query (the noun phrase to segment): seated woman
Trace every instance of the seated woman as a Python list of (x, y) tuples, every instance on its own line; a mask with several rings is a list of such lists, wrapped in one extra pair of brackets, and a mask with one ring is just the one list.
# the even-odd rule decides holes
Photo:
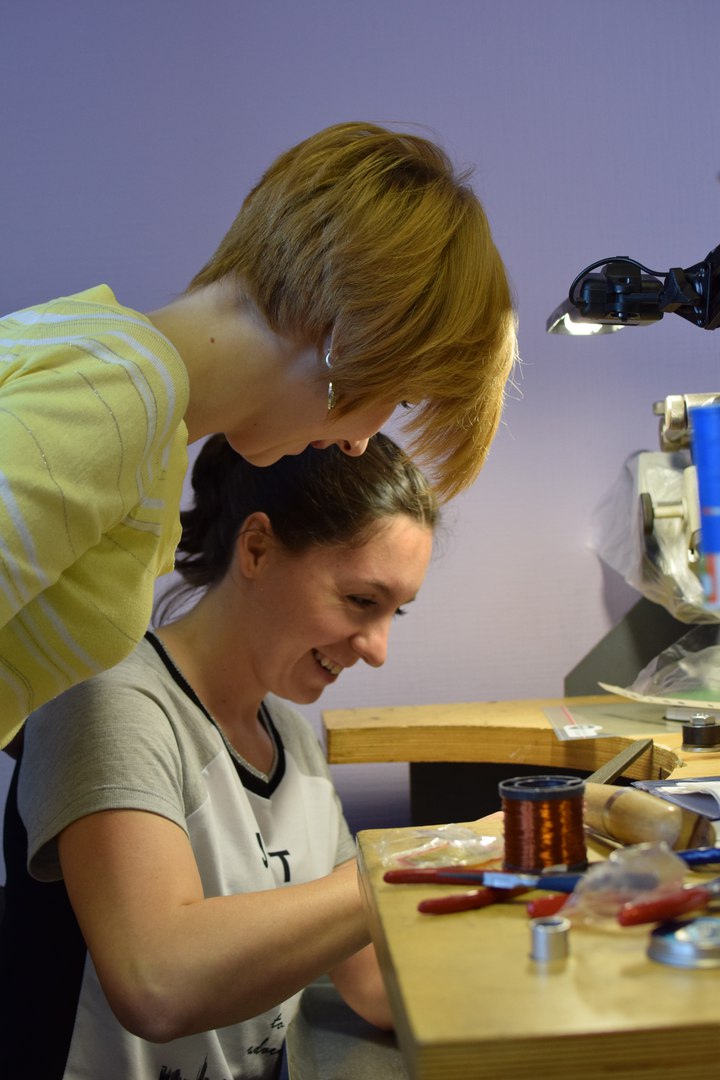
[[(391, 622), (416, 595), (428, 566), (439, 508), (423, 474), (387, 436), (376, 435), (361, 458), (313, 448), (264, 468), (250, 466), (219, 435), (206, 442), (193, 469), (194, 507), (182, 516), (181, 591), (201, 589), (200, 599), (147, 637), (126, 660), (42, 707), (27, 722), (22, 758), (17, 767), (6, 825), (7, 888), (0, 969), (9, 1001), (3, 1011), (2, 1059), (18, 1076), (136, 1080), (215, 1080), (277, 1076), (285, 1032), (301, 988), (328, 971), (345, 999), (362, 1017), (383, 1028), (392, 1024), (358, 889), (353, 845), (316, 736), (290, 702), (312, 703), (356, 661), (383, 665)], [(172, 614), (182, 596), (169, 599)]]

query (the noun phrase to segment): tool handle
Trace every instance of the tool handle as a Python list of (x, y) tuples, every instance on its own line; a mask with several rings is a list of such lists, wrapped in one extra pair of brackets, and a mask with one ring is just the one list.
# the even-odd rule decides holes
[(499, 890), (480, 888), (469, 892), (425, 899), (418, 904), (418, 911), (427, 914), (444, 914), (484, 907), (496, 902), (497, 898), (496, 894)]
[[(447, 884), (451, 883), (460, 884), (476, 884), (480, 885), (484, 884), (488, 871), (481, 869), (474, 870), (470, 868), (453, 870), (445, 869), (437, 870), (434, 880), (439, 883)], [(502, 889), (502, 885), (499, 884), (495, 887)], [(497, 871), (493, 873), (501, 873)]]
[(528, 901), (526, 906), (528, 915), (531, 918), (552, 916), (560, 912), (568, 901), (568, 894), (564, 893), (557, 893), (544, 896)]
[(701, 848), (691, 849), (677, 852), (678, 856), (689, 866), (694, 867), (720, 863), (720, 848), (714, 847)]
[(495, 903), (503, 902), (528, 891), (524, 888), (508, 889), (498, 889), (487, 887), (480, 888), (463, 893), (425, 899), (418, 904), (418, 912), (433, 914), (444, 914), (485, 907)]
[(584, 875), (580, 873), (554, 873), (550, 874), (541, 874), (533, 888), (563, 893), (569, 893), (573, 891)]
[(714, 830), (708, 819), (644, 791), (635, 788), (586, 782), (584, 824), (593, 831), (625, 844), (665, 841), (670, 847), (677, 850), (713, 844)]
[(572, 892), (584, 875), (580, 873), (551, 873), (533, 874), (517, 873), (510, 871), (487, 871), (476, 875), (476, 879), (481, 881), (489, 887), (510, 889), (516, 887), (522, 886), (526, 888), (555, 891), (567, 893)]
[(620, 925), (626, 927), (661, 921), (673, 918), (688, 912), (704, 908), (710, 900), (710, 893), (704, 886), (681, 889), (652, 900), (626, 903), (620, 909), (617, 918)]

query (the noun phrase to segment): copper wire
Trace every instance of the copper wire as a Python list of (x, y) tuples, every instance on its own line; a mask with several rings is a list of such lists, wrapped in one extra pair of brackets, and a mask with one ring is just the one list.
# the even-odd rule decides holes
[[(514, 781), (505, 781), (500, 785), (502, 808), (504, 816), (504, 867), (509, 870), (536, 873), (549, 866), (564, 866), (570, 869), (582, 869), (587, 863), (583, 817), (584, 784), (572, 778), (564, 778), (568, 786), (562, 785), (563, 778), (518, 778)], [(544, 798), (542, 785), (538, 785), (537, 781), (544, 781), (548, 789)], [(523, 798), (523, 785), (527, 796)]]

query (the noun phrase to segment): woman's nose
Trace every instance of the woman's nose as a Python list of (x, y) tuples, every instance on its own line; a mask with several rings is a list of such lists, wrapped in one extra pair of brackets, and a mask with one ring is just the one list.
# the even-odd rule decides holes
[(387, 655), (389, 624), (382, 624), (365, 630), (353, 636), (352, 642), (354, 650), (364, 662), (373, 667), (381, 667), (385, 662)]
[(343, 452), (349, 456), (360, 456), (366, 451), (369, 439), (365, 439), (352, 441), (350, 440), (337, 440), (336, 444)]

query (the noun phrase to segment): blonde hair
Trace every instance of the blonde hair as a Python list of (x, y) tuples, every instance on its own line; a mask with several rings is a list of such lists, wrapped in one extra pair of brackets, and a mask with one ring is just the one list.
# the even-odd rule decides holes
[(501, 416), (505, 389), (516, 355), (515, 321), (510, 288), (483, 209), (463, 174), (456, 175), (445, 152), (425, 138), (360, 122), (330, 126), (279, 156), (252, 190), (214, 256), (190, 283), (189, 291), (229, 276), (237, 277), (271, 329), (293, 340), (319, 347), (332, 334), (332, 377), (338, 417), (365, 406), (409, 401), (415, 406), (404, 425), (411, 438), (409, 450), (425, 464), (439, 494), (447, 499), (473, 482), (484, 461)]

